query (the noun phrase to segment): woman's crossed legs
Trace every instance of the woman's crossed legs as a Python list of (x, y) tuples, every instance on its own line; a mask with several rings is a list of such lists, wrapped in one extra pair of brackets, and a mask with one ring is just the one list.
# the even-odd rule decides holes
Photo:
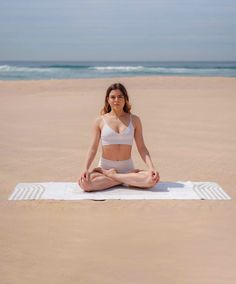
[(118, 185), (122, 184), (126, 184), (132, 187), (137, 187), (143, 189), (148, 189), (153, 187), (159, 180), (159, 175), (154, 176), (152, 171), (133, 170), (133, 171), (126, 173), (119, 173), (114, 169), (105, 170), (99, 167), (94, 169), (93, 171), (89, 173), (88, 178), (83, 178), (79, 180), (79, 184), (82, 189), (87, 192), (102, 190)]

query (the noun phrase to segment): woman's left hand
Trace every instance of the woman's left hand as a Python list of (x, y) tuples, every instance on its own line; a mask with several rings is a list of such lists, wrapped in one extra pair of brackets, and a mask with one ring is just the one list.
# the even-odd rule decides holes
[(152, 179), (157, 182), (160, 178), (160, 176), (156, 169), (150, 169), (150, 170), (152, 174)]

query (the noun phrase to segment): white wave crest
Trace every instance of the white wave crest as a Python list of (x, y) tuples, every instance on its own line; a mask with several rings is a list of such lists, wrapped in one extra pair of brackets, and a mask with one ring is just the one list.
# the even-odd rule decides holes
[(0, 65), (0, 72), (39, 72), (43, 73), (45, 72), (49, 72), (53, 71), (52, 69), (48, 68), (40, 68), (24, 67), (15, 66), (5, 65)]
[(101, 71), (127, 71), (125, 72), (130, 71), (142, 71), (144, 67), (142, 66), (94, 66), (96, 67), (92, 67), (88, 68), (91, 69)]

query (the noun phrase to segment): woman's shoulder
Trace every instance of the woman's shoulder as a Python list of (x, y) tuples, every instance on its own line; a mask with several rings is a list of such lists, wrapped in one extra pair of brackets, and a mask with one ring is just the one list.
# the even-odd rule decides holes
[(131, 116), (132, 122), (134, 126), (141, 122), (141, 120), (139, 116), (132, 113)]
[(134, 120), (140, 119), (138, 115), (131, 113), (131, 114), (132, 119), (136, 119)]
[(104, 123), (104, 119), (105, 115), (99, 115), (99, 116), (95, 118), (94, 123), (94, 125), (100, 128), (101, 129), (103, 127)]

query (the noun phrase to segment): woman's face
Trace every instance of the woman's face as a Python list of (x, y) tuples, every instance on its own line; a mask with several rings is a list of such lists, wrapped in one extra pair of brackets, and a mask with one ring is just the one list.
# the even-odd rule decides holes
[(123, 109), (123, 108), (125, 104), (125, 100), (124, 96), (121, 91), (117, 89), (118, 90), (112, 90), (109, 95), (108, 98), (108, 102), (112, 109), (116, 109), (118, 110)]

